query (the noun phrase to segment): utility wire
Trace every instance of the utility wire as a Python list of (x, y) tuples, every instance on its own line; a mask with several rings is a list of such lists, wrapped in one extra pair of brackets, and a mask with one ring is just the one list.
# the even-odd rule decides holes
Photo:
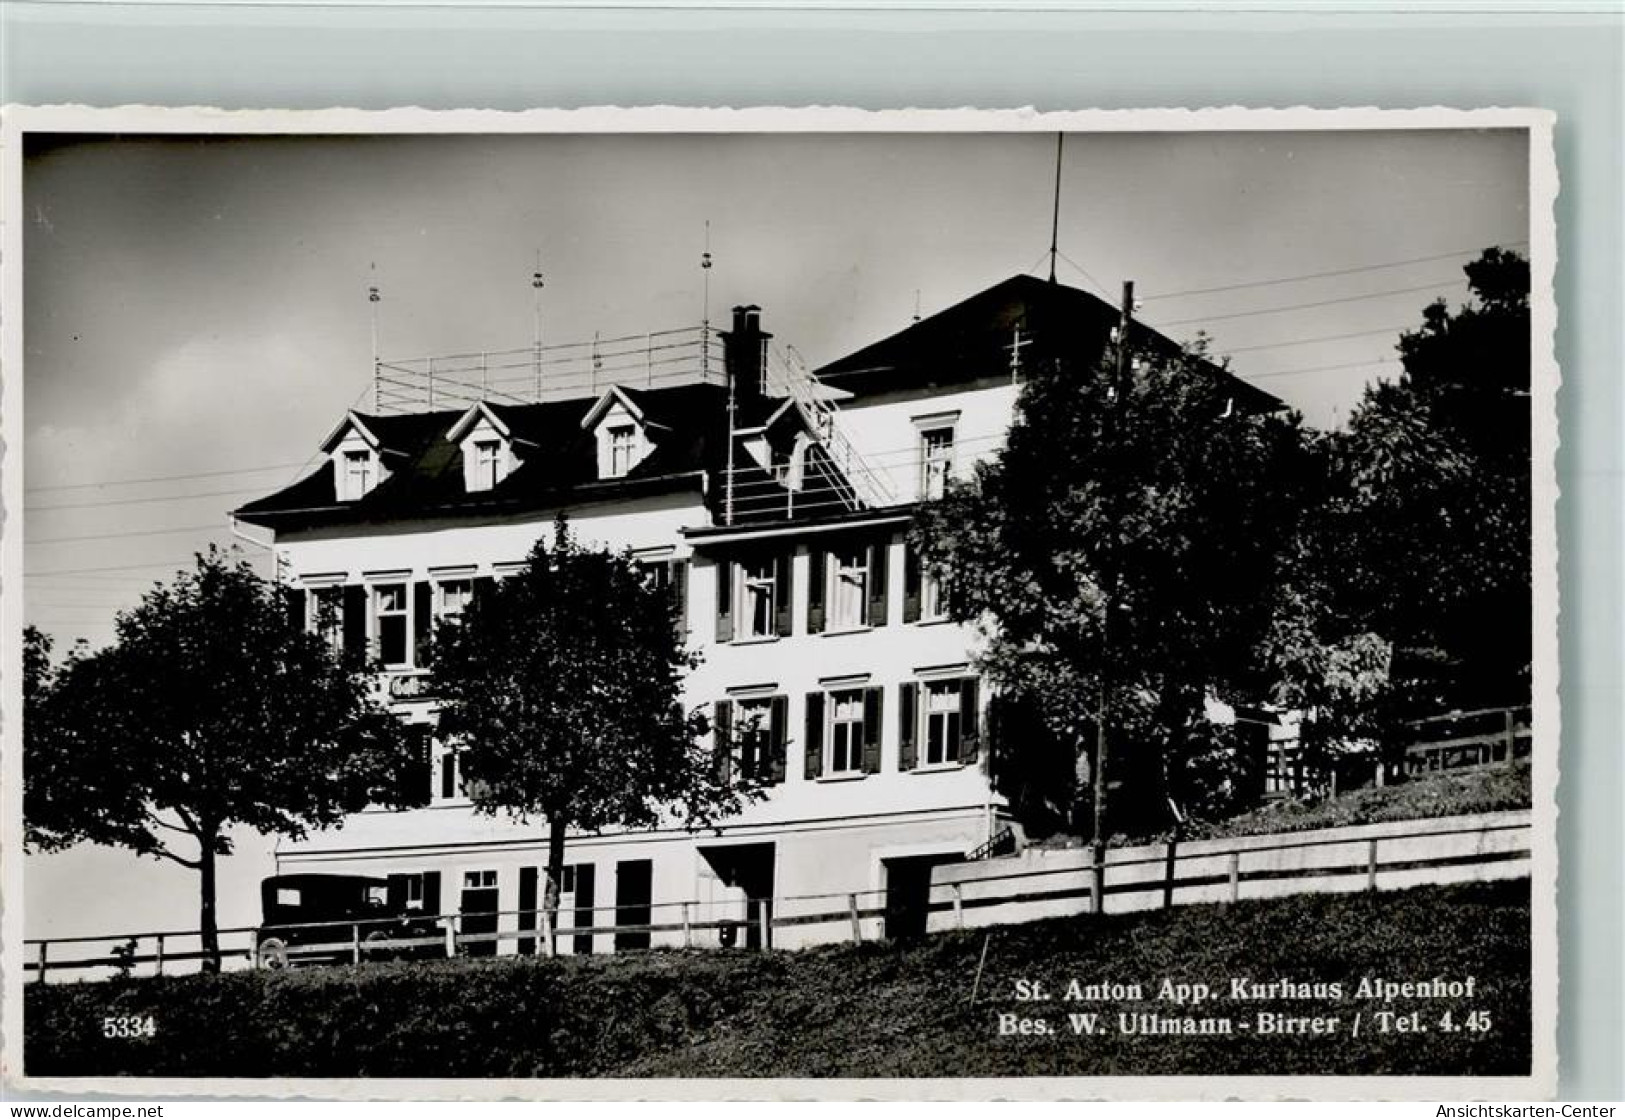
[(285, 469), (299, 465), (291, 463), (281, 463), (262, 466), (173, 475), (123, 479), (113, 479), (91, 482), (27, 487), (24, 492), (29, 494), (57, 491), (98, 488), (106, 486), (129, 485), (221, 477), (239, 474), (254, 473)]
[[(1308, 280), (1334, 277), (1434, 261), (1458, 258), (1485, 251), (1483, 247), (1446, 253), (1320, 272), (1165, 293), (1150, 293), (1141, 298), (1148, 299), (1170, 299), (1196, 295), (1201, 295)], [(1527, 239), (1499, 241), (1496, 247), (1528, 245)]]
[(55, 510), (86, 509), (103, 507), (192, 500), (204, 498), (259, 493), (263, 493), (264, 487), (253, 487), (189, 494), (113, 499), (91, 502), (41, 506), (25, 506), (25, 510), (32, 512), (41, 512)]
[(1466, 277), (1413, 287), (1358, 294), (1305, 303), (1258, 309), (1168, 321), (1157, 325), (1159, 329), (1193, 324), (1214, 322), (1267, 314), (1304, 310), (1386, 297), (1413, 294), (1466, 284)]
[(138, 537), (169, 535), (198, 532), (224, 533), (229, 531), (229, 526), (217, 524), (180, 527), (175, 528), (139, 531), (116, 532), (40, 538), (29, 538), (25, 536), (25, 545), (60, 543)]

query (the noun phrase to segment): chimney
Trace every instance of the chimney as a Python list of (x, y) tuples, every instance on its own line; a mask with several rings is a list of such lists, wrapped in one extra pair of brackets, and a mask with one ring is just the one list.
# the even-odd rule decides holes
[(773, 336), (760, 330), (760, 308), (755, 305), (735, 306), (732, 311), (732, 330), (721, 332), (724, 340), (727, 370), (736, 398), (740, 401), (761, 399), (765, 394), (766, 354), (768, 340)]

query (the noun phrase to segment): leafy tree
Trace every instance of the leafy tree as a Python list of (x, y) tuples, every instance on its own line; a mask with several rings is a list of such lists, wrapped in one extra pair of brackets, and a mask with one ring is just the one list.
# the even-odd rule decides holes
[(700, 712), (684, 713), (681, 703), (683, 678), (698, 660), (684, 649), (675, 631), (669, 592), (651, 585), (628, 556), (580, 546), (562, 516), (555, 525), (551, 547), (539, 540), (522, 570), (476, 596), (459, 620), (438, 632), (432, 658), (432, 688), (441, 701), (440, 732), (459, 745), (464, 783), (477, 811), (548, 822), (548, 861), (544, 910), (549, 931), (554, 928), (567, 831), (647, 827), (675, 818), (688, 827), (702, 827), (736, 811), (755, 791), (747, 780), (731, 780), (725, 765), (700, 743), (708, 724)]
[(94, 653), (80, 647), (53, 673), (47, 640), (30, 636), (26, 651), (25, 818), (28, 844), (38, 850), (56, 850), (84, 842), (129, 848), (140, 855), (169, 860), (199, 873), (201, 938), (206, 970), (218, 970), (220, 961), (216, 912), (217, 859), (232, 852), (228, 832), (238, 826), (293, 838), (337, 824), (370, 803), (403, 805), (415, 799), (402, 780), (416, 769), (401, 724), (373, 699), (373, 679), (365, 664), (303, 629), (286, 590), (257, 576), (246, 563), (213, 549), (168, 585), (157, 585), (133, 608), (118, 615), (115, 643)]
[[(1465, 268), (1473, 298), (1452, 314), (1442, 300), (1424, 310), (1422, 327), (1399, 338), (1403, 375), (1368, 387), (1346, 430), (1323, 439), (1328, 486), (1295, 564), (1304, 600), (1281, 618), (1301, 631), (1294, 644), (1301, 656), (1280, 658), (1282, 698), (1313, 710), (1326, 735), (1363, 735), (1397, 751), (1400, 720), (1449, 708), (1514, 704), (1528, 695), (1531, 651), (1530, 462), (1528, 264), (1516, 254), (1493, 248)], [(1327, 669), (1353, 656), (1364, 666), (1352, 676)]]
[(1114, 793), (1113, 820), (1092, 822), (1097, 844), (1115, 827), (1167, 819), (1171, 806), (1203, 801), (1189, 787), (1185, 762), (1211, 753), (1214, 734), (1203, 713), (1209, 696), (1261, 696), (1266, 680), (1258, 650), (1271, 620), (1285, 545), (1293, 538), (1301, 506), (1303, 438), (1296, 416), (1244, 414), (1200, 347), (1185, 351), (1150, 346), (1136, 350), (1120, 385), (1112, 348), (1093, 364), (1062, 360), (1038, 370), (1023, 386), (1005, 448), (966, 483), (920, 511), (912, 536), (928, 564), (948, 581), (951, 613), (961, 621), (983, 621), (989, 634), (981, 665), (1007, 700), (1037, 713), (1049, 736), (1000, 736), (992, 766), (1002, 791), (1050, 787), (1099, 774), (1090, 744), (1103, 729), (1109, 745), (1109, 788), (1123, 780), (1122, 796)]

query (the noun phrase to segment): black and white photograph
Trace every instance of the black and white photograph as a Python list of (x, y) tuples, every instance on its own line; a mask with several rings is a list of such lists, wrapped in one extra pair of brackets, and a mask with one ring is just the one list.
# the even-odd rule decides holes
[(1118, 113), (616, 110), (493, 117), (58, 111), (12, 123), (6, 390), (5, 967), (8, 1069), (35, 1086), (146, 1084), (260, 1094), (312, 1078), (344, 1097), (666, 1095), (675, 1082), (738, 1095), (1158, 1096), (1520, 1097), (1550, 1094), (1555, 1070), (1557, 686), (1552, 117), (1536, 110)]

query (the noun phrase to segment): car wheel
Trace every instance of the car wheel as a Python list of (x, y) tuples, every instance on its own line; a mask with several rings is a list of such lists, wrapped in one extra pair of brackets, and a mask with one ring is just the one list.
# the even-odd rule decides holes
[(367, 934), (363, 940), (362, 953), (364, 960), (376, 961), (395, 960), (397, 955), (395, 949), (380, 947), (382, 943), (388, 942), (394, 938), (389, 931), (381, 930), (373, 930)]
[(272, 937), (261, 940), (256, 950), (258, 966), (265, 969), (278, 970), (290, 968), (292, 964), (287, 944), (281, 939)]

